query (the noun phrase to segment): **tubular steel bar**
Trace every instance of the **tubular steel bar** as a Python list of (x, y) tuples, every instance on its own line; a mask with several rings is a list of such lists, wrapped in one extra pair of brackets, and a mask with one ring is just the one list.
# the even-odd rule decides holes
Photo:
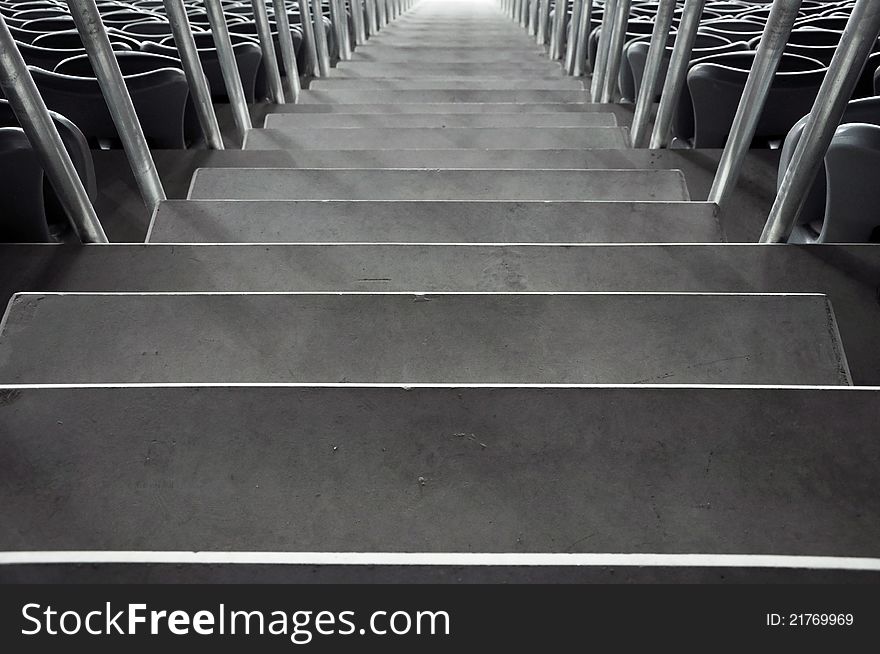
[(660, 149), (666, 146), (668, 140), (674, 113), (686, 80), (690, 59), (706, 0), (686, 0), (683, 11), (661, 96), (661, 99), (650, 142), (650, 149)]
[(145, 204), (152, 211), (166, 196), (129, 93), (96, 5), (95, 0), (67, 0), (70, 11), (90, 61)]
[(569, 0), (557, 0), (554, 10), (554, 18), (551, 37), (550, 59), (559, 60), (563, 57), (563, 46), (565, 35), (565, 27)]
[(350, 0), (350, 2), (352, 17), (355, 33), (355, 44), (359, 46), (364, 44), (366, 41), (365, 16), (364, 11), (363, 0)]
[(736, 186), (742, 166), (751, 144), (785, 48), (801, 5), (801, 0), (775, 0), (766, 24), (732, 124), (708, 199), (722, 207)]
[(220, 65), (223, 78), (240, 141), (243, 142), (247, 132), (252, 126), (251, 120), (227, 25), (220, 0), (204, 0)]
[(339, 60), (346, 61), (351, 58), (350, 44), (348, 36), (348, 28), (345, 10), (340, 9), (341, 5), (340, 0), (329, 0), (330, 17), (334, 27), (339, 51)]
[(606, 0), (600, 30), (594, 69), (592, 72), (591, 87), (591, 95), (594, 100), (598, 101), (604, 87), (604, 78), (606, 71), (610, 42), (613, 30), (614, 11), (617, 0)]
[(606, 103), (613, 102), (618, 86), (618, 77), (620, 69), (623, 47), (625, 42), (632, 0), (618, 0), (614, 17), (613, 28), (609, 42), (607, 60), (600, 101)]
[(817, 96), (800, 139), (781, 183), (760, 240), (764, 244), (786, 242), (796, 222), (805, 200), (819, 170), (866, 61), (880, 34), (880, 4), (875, 0), (857, 0)]
[(569, 27), (565, 53), (564, 68), (569, 75), (573, 74), (575, 53), (577, 45), (577, 32), (580, 22), (580, 18), (585, 0), (573, 0), (572, 5), (572, 13)]
[(651, 110), (657, 91), (663, 60), (676, 6), (676, 0), (659, 0), (658, 10), (653, 29), (643, 79), (636, 102), (631, 130), (631, 144), (633, 148), (641, 148), (645, 146)]
[(593, 0), (584, 0), (583, 6), (581, 10), (576, 33), (576, 41), (572, 72), (573, 76), (579, 77), (585, 74), (586, 55), (593, 9)]
[(538, 45), (545, 45), (547, 42), (547, 28), (549, 20), (550, 6), (550, 0), (540, 0), (537, 28), (536, 33), (536, 41)]
[(300, 23), (303, 35), (303, 45), (306, 49), (313, 74), (316, 77), (320, 76), (320, 67), (317, 44), (315, 38), (315, 30), (312, 21), (312, 16), (308, 0), (302, 0), (299, 4)]
[(200, 125), (209, 149), (223, 150), (224, 146), (210, 91), (192, 34), (190, 23), (182, 0), (163, 0), (175, 43), (181, 60)]
[(301, 89), (294, 45), (288, 16), (284, 0), (273, 0), (274, 12), (280, 48), (285, 71), (286, 95), (288, 100), (293, 103), (298, 102)]
[[(258, 34), (259, 43), (263, 54), (261, 63), (265, 73), (270, 100), (277, 104), (283, 104), (285, 100), (278, 63), (276, 55), (273, 37), (269, 24), (265, 0), (251, 0), (252, 9)], [(290, 39), (289, 29), (286, 37)]]
[[(316, 71), (319, 77), (327, 77), (330, 73), (330, 48), (327, 44), (327, 31), (324, 25), (324, 11), (321, 6), (321, 0), (311, 0), (312, 4), (312, 16), (315, 38), (315, 42), (318, 52), (318, 70)], [(307, 0), (303, 0), (303, 5), (307, 4)]]
[(18, 49), (2, 15), (0, 15), (0, 87), (36, 153), (43, 169), (48, 177), (79, 239), (85, 243), (109, 243), (92, 204), (45, 104)]

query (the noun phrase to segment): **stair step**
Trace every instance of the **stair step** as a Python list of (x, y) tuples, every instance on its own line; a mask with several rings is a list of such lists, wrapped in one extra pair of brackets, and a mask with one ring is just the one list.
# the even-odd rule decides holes
[(231, 168), (219, 169), (201, 168), (194, 173), (188, 197), (192, 199), (361, 200), (537, 200), (562, 201), (607, 200), (683, 201), (689, 199), (684, 177), (679, 170), (504, 170), (352, 169), (239, 169)]
[(249, 130), (246, 136), (245, 147), (253, 149), (329, 150), (348, 149), (352, 150), (401, 149), (572, 149), (595, 148), (619, 149), (627, 147), (629, 142), (628, 127), (537, 127), (533, 128), (451, 127), (350, 128), (342, 127), (308, 128), (291, 126)]
[(509, 102), (423, 102), (373, 104), (322, 103), (317, 102), (306, 104), (293, 104), (275, 105), (271, 107), (272, 114), (304, 114), (327, 113), (362, 114), (459, 114), (564, 113), (613, 113), (618, 116), (632, 116), (632, 111), (615, 104), (588, 103), (540, 102), (523, 103)]
[(521, 76), (517, 78), (485, 77), (431, 77), (422, 79), (368, 78), (320, 78), (312, 81), (309, 87), (309, 92), (320, 92), (337, 90), (350, 91), (363, 89), (381, 91), (415, 90), (472, 91), (507, 91), (518, 92), (536, 90), (541, 92), (562, 90), (583, 91), (584, 87), (582, 80), (571, 78), (555, 79), (525, 78)]
[(478, 202), (287, 201), (171, 200), (160, 204), (153, 216), (147, 241), (157, 243), (267, 243), (271, 242), (450, 243), (557, 243), (722, 242), (723, 238), (714, 204), (691, 202), (564, 202), (496, 203)]
[(483, 102), (536, 103), (590, 103), (590, 93), (585, 90), (542, 90), (534, 89), (512, 90), (454, 90), (436, 89), (414, 90), (350, 89), (329, 89), (325, 90), (308, 90), (301, 92), (300, 103), (338, 103), (353, 104), (358, 103), (375, 104), (459, 102), (476, 103)]
[[(869, 463), (880, 457), (876, 428), (880, 397), (876, 391), (709, 388), (305, 388), (299, 387), (147, 388), (30, 388), (2, 390), (6, 447), (16, 455), (6, 460), (0, 502), (5, 508), (0, 547), (3, 551), (154, 551), (407, 552), (610, 552), (875, 556), (880, 533), (879, 470)], [(243, 566), (202, 565), (197, 580), (213, 579)], [(97, 566), (71, 565), (64, 570), (87, 577)], [(268, 582), (290, 573), (286, 566), (273, 566)], [(304, 582), (318, 578), (316, 566), (307, 566)], [(829, 434), (846, 433), (846, 450)], [(3, 565), (0, 574), (14, 576), (16, 566)]]
[(532, 80), (541, 77), (550, 79), (566, 77), (560, 63), (547, 60), (516, 59), (511, 62), (511, 56), (502, 61), (494, 62), (477, 61), (460, 63), (452, 61), (421, 61), (417, 62), (405, 61), (390, 62), (382, 61), (366, 61), (354, 56), (351, 61), (340, 62), (332, 72), (330, 79), (401, 78), (409, 77), (427, 79), (437, 77), (445, 78), (456, 77), (508, 77), (521, 78), (529, 75)]
[(720, 384), (765, 384), (848, 385), (849, 375), (829, 300), (823, 295), (460, 294), (434, 295), (368, 293), (364, 294), (169, 294), (161, 295), (17, 294), (9, 304), (0, 335), (0, 383), (301, 383)]
[(391, 115), (354, 113), (350, 114), (334, 113), (321, 114), (289, 113), (273, 113), (266, 116), (265, 127), (278, 129), (340, 127), (375, 128), (462, 128), (490, 128), (582, 127), (611, 127), (619, 125), (614, 113), (541, 113), (527, 114), (523, 113), (497, 114), (401, 114)]
[(245, 150), (235, 151), (234, 158), (225, 153), (222, 159), (230, 159), (230, 167), (350, 168), (418, 168), (451, 169), (550, 169), (669, 169), (678, 168), (690, 162), (676, 157), (681, 151), (670, 150), (666, 151), (601, 149), (539, 150), (476, 150), (454, 149), (428, 150), (267, 150), (259, 147), (262, 139), (259, 131), (255, 131)]
[(371, 39), (368, 47), (358, 48), (352, 55), (352, 59), (347, 62), (341, 62), (337, 65), (347, 68), (351, 64), (368, 63), (383, 67), (398, 64), (416, 66), (423, 63), (428, 65), (443, 64), (493, 65), (500, 64), (510, 65), (521, 61), (524, 66), (553, 65), (561, 69), (560, 62), (550, 60), (544, 52), (536, 47), (534, 50), (517, 47), (494, 47), (476, 46), (452, 48), (441, 46), (406, 46), (390, 47), (377, 44)]

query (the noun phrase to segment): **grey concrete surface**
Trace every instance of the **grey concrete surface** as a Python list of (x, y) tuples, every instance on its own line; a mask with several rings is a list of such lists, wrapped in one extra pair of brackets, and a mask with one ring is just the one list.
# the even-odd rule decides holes
[(568, 247), (526, 246), (310, 245), (141, 245), (102, 247), (0, 245), (0, 306), (5, 306), (12, 294), (19, 291), (94, 292), (214, 292), (359, 291), (470, 292), (540, 291), (754, 293), (826, 293), (831, 299), (856, 384), (880, 386), (880, 302), (880, 248), (871, 245), (777, 246), (735, 245), (572, 246)]
[(267, 114), (263, 127), (285, 129), (298, 128), (349, 127), (366, 128), (411, 128), (416, 127), (501, 128), (576, 127), (611, 127), (619, 125), (615, 113), (584, 112), (580, 113), (559, 113), (460, 114), (403, 114), (281, 113)]
[(0, 398), (0, 437), (6, 452), (0, 502), (5, 507), (0, 536), (2, 550), (78, 550), (502, 552), (622, 552), (827, 555), (876, 557), (880, 534), (880, 471), (867, 463), (880, 459), (876, 425), (880, 419), (880, 395), (875, 391), (640, 388), (523, 389), (519, 388), (345, 388), (226, 388), (4, 389)]
[(406, 103), (480, 103), (484, 102), (495, 103), (501, 102), (520, 103), (590, 103), (590, 95), (588, 91), (572, 90), (546, 90), (534, 89), (512, 90), (446, 90), (442, 88), (425, 90), (337, 89), (303, 91), (299, 101), (304, 104), (318, 103), (373, 104)]
[(582, 79), (572, 77), (543, 79), (542, 77), (526, 77), (521, 73), (519, 77), (500, 77), (478, 76), (410, 78), (370, 78), (366, 79), (356, 78), (323, 78), (312, 80), (308, 91), (317, 93), (336, 90), (365, 90), (388, 91), (434, 90), (441, 89), (445, 91), (521, 91), (529, 90), (548, 91), (566, 90), (581, 91), (585, 88)]
[(458, 294), (371, 294), (107, 295), (22, 294), (12, 297), (0, 331), (0, 383), (380, 383), (623, 384), (849, 384), (849, 374), (829, 301), (822, 295)]
[(715, 205), (707, 203), (571, 202), (480, 202), (286, 201), (171, 200), (161, 204), (154, 215), (148, 240), (154, 243), (370, 242), (403, 243), (632, 243), (655, 242), (678, 243), (723, 242), (723, 236)]
[(628, 129), (624, 127), (534, 127), (530, 128), (478, 127), (454, 127), (426, 128), (416, 127), (382, 128), (335, 127), (313, 128), (290, 126), (282, 128), (249, 130), (244, 147), (260, 149), (325, 150), (373, 150), (385, 148), (406, 150), (437, 149), (515, 149), (523, 150), (542, 149), (623, 149), (629, 141)]
[(382, 169), (221, 169), (201, 168), (194, 175), (188, 199), (392, 200), (546, 200), (550, 201), (627, 200), (676, 201), (689, 200), (683, 176), (679, 171), (667, 170), (450, 170)]
[(328, 79), (335, 80), (406, 78), (428, 79), (438, 77), (444, 78), (461, 77), (502, 77), (523, 78), (527, 74), (532, 81), (539, 79), (548, 80), (562, 78), (566, 75), (559, 63), (535, 58), (526, 59), (508, 54), (500, 61), (477, 61), (475, 56), (470, 62), (440, 61), (435, 57), (430, 61), (415, 61), (408, 60), (389, 62), (383, 55), (381, 62), (367, 61), (354, 54), (351, 61), (341, 62), (337, 65)]

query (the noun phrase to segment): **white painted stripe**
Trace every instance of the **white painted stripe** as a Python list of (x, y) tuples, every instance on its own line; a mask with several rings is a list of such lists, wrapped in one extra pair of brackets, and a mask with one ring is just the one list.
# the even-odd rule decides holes
[(766, 568), (827, 570), (880, 571), (880, 558), (820, 556), (732, 554), (586, 553), (404, 553), (382, 552), (237, 552), (175, 551), (21, 551), (0, 553), (0, 565), (51, 564), (179, 564), (290, 565), (437, 566), (470, 566), (493, 567), (501, 566), (650, 567)]
[(368, 290), (342, 291), (332, 291), (321, 290), (317, 291), (49, 291), (43, 292), (27, 291), (14, 293), (12, 297), (45, 297), (64, 296), (91, 297), (112, 296), (116, 297), (137, 296), (163, 297), (170, 296), (333, 296), (392, 296), (437, 297), (452, 296), (456, 297), (487, 296), (591, 296), (660, 296), (677, 297), (681, 296), (696, 297), (770, 297), (774, 298), (807, 297), (827, 297), (827, 294), (818, 292), (697, 292), (637, 291), (486, 291), (422, 291), (418, 290), (396, 291)]
[(541, 390), (566, 389), (588, 390), (609, 389), (632, 390), (716, 390), (720, 391), (739, 390), (834, 391), (857, 392), (880, 392), (880, 386), (818, 385), (714, 384), (615, 384), (485, 383), (435, 383), (413, 382), (380, 383), (358, 382), (345, 383), (335, 382), (135, 382), (131, 383), (0, 383), (0, 390), (85, 389), (148, 389), (179, 388), (183, 389), (218, 388), (331, 388), (358, 389), (385, 388), (406, 390), (417, 389), (525, 389)]

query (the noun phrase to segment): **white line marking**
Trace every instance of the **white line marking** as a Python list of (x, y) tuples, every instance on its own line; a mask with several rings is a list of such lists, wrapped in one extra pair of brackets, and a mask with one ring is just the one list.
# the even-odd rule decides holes
[(732, 554), (588, 553), (438, 553), (350, 552), (247, 552), (129, 551), (21, 551), (0, 553), (0, 565), (50, 564), (186, 564), (277, 565), (341, 565), (438, 566), (562, 566), (585, 567), (599, 566), (620, 567), (698, 567), (721, 568), (766, 568), (832, 570), (880, 571), (880, 558), (821, 556)]

